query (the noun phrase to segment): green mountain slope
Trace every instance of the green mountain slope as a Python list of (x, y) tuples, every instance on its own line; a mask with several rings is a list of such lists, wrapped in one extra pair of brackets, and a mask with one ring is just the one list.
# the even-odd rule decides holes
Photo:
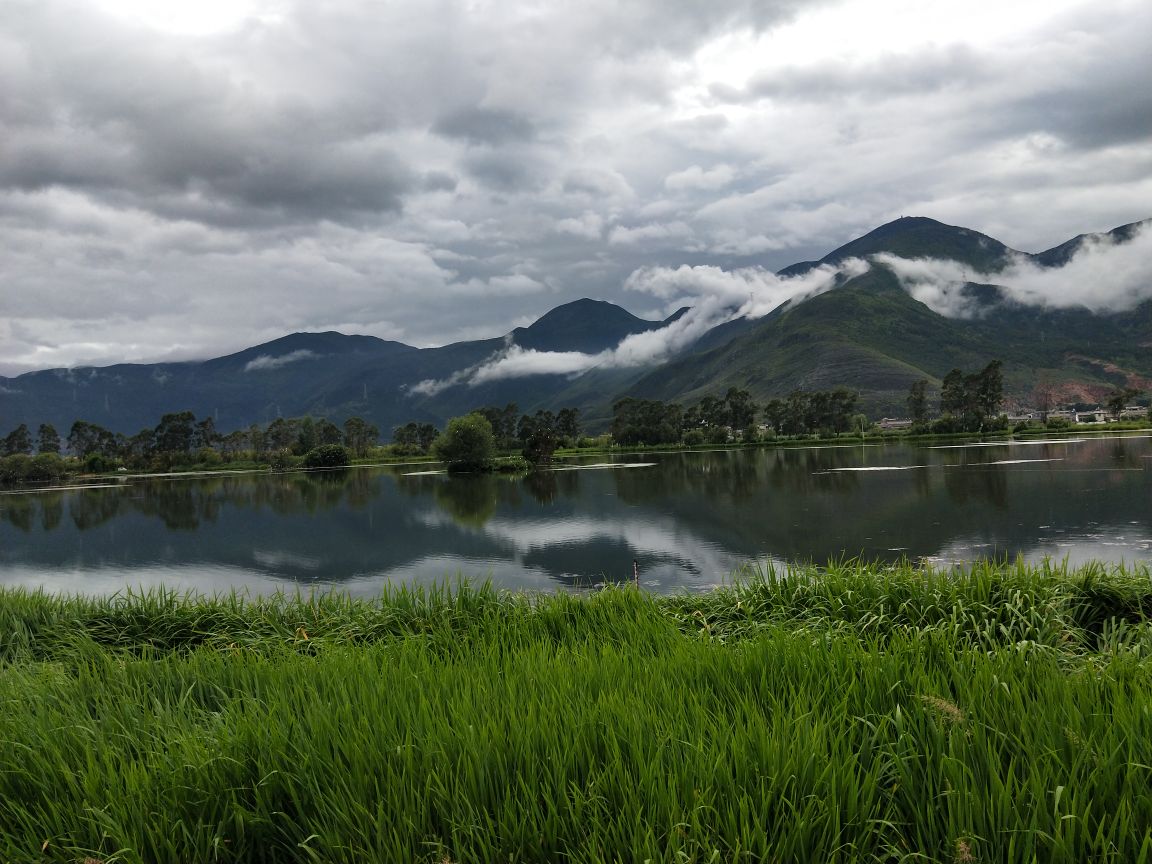
[[(1152, 302), (1130, 312), (1108, 315), (1094, 314), (1085, 309), (1049, 310), (1009, 303), (996, 286), (965, 285), (965, 289), (986, 307), (976, 320), (948, 319), (911, 297), (888, 268), (877, 266), (831, 291), (754, 323), (744, 322), (729, 341), (701, 340), (702, 350), (682, 356), (635, 381), (627, 394), (689, 403), (732, 386), (746, 388), (759, 400), (782, 396), (795, 389), (810, 390), (846, 386), (860, 391), (862, 407), (873, 416), (906, 413), (905, 400), (910, 383), (925, 377), (935, 386), (952, 367), (975, 371), (993, 358), (1005, 361), (1005, 393), (1011, 402), (1028, 405), (1041, 381), (1068, 401), (1096, 401), (1115, 385), (1147, 386), (1152, 376)], [(985, 272), (997, 270), (1015, 251), (977, 232), (928, 219), (899, 219), (837, 249), (819, 262), (805, 262), (781, 273), (797, 273), (816, 265), (888, 251), (908, 258), (951, 258)], [(1065, 264), (1083, 239), (1077, 239), (1033, 258)], [(1119, 243), (1131, 238), (1134, 225), (1110, 232)]]

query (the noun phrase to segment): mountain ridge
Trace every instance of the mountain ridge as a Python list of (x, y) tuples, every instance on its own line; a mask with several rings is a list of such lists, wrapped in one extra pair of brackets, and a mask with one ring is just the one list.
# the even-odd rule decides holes
[[(196, 361), (40, 370), (0, 380), (0, 427), (51, 422), (64, 432), (74, 419), (84, 419), (127, 434), (154, 425), (162, 414), (183, 409), (215, 418), (220, 429), (237, 428), (283, 416), (367, 417), (384, 431), (411, 419), (436, 423), (480, 405), (516, 401), (521, 409), (579, 407), (594, 427), (606, 423), (612, 400), (622, 394), (687, 402), (738, 385), (762, 400), (799, 388), (820, 389), (844, 384), (861, 390), (863, 406), (873, 413), (899, 413), (909, 382), (926, 377), (935, 387), (950, 367), (976, 369), (994, 357), (1004, 358), (1006, 393), (1019, 402), (1045, 378), (1087, 394), (1152, 376), (1146, 343), (1152, 340), (1152, 303), (1115, 315), (1094, 315), (1086, 310), (1026, 308), (1005, 301), (996, 285), (964, 285), (987, 309), (979, 321), (943, 317), (910, 296), (890, 270), (878, 264), (805, 302), (785, 304), (761, 319), (723, 322), (661, 366), (595, 369), (579, 375), (549, 374), (420, 390), (423, 381), (452, 382), (513, 346), (532, 351), (596, 354), (616, 346), (625, 337), (662, 328), (686, 313), (683, 308), (662, 321), (647, 321), (612, 303), (585, 297), (555, 307), (528, 326), (514, 328), (503, 336), (422, 348), (369, 336), (330, 331), (293, 333), (219, 357)], [(1152, 220), (1130, 223), (1107, 232), (1080, 235), (1037, 254), (1019, 252), (979, 232), (924, 217), (901, 217), (841, 245), (817, 261), (799, 262), (778, 272), (785, 277), (883, 252), (914, 258), (950, 257), (976, 272), (993, 272), (1011, 260), (1029, 260), (1047, 267), (1062, 266), (1090, 241), (1128, 242)]]

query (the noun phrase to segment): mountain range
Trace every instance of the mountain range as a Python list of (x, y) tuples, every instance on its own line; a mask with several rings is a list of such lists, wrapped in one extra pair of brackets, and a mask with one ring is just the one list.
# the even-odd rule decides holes
[[(1027, 303), (994, 281), (976, 281), (1023, 263), (1039, 271), (1063, 268), (1092, 245), (1120, 246), (1132, 241), (1149, 222), (1128, 224), (1103, 235), (1082, 235), (1036, 255), (1017, 252), (983, 233), (911, 216), (888, 223), (814, 261), (798, 262), (776, 274), (785, 279), (842, 267), (832, 288), (805, 299), (793, 298), (759, 319), (736, 317), (718, 324), (663, 362), (636, 366), (591, 363), (581, 374), (531, 374), (477, 382), (467, 373), (511, 352), (600, 354), (613, 351), (626, 337), (663, 331), (691, 310), (683, 309), (664, 321), (644, 320), (604, 300), (581, 299), (555, 308), (530, 325), (500, 337), (423, 349), (370, 336), (299, 332), (234, 354), (204, 361), (43, 370), (0, 380), (0, 431), (49, 421), (64, 433), (79, 418), (128, 434), (155, 424), (163, 413), (183, 410), (215, 418), (218, 430), (227, 431), (285, 416), (365, 417), (384, 432), (410, 420), (437, 424), (477, 406), (516, 402), (523, 412), (576, 406), (591, 431), (606, 426), (614, 399), (624, 395), (690, 403), (737, 385), (761, 400), (794, 391), (848, 387), (860, 391), (862, 408), (873, 417), (903, 414), (909, 384), (925, 377), (935, 389), (949, 369), (977, 370), (994, 358), (1004, 362), (1005, 392), (1010, 403), (1031, 404), (1040, 388), (1055, 402), (1096, 401), (1117, 385), (1152, 390), (1152, 300), (1129, 305), (1122, 311), (1092, 311), (1085, 306)], [(948, 317), (915, 298), (884, 256), (951, 262), (969, 274), (951, 287), (967, 311), (963, 317)], [(851, 258), (872, 262), (862, 271), (842, 268)]]

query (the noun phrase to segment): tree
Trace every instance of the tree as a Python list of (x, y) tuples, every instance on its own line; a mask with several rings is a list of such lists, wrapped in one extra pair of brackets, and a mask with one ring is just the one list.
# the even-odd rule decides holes
[(342, 433), (340, 428), (326, 418), (321, 418), (316, 425), (317, 438), (320, 446), (331, 445), (338, 445), (342, 443)]
[(244, 430), (235, 430), (223, 437), (220, 442), (222, 454), (229, 460), (234, 459), (244, 450), (249, 440), (249, 433)]
[(941, 413), (954, 419), (960, 431), (975, 432), (983, 428), (985, 419), (998, 414), (1002, 400), (1002, 362), (994, 359), (980, 372), (965, 375), (960, 369), (953, 369), (944, 377), (941, 395)]
[(907, 401), (909, 413), (915, 425), (923, 424), (927, 420), (928, 412), (926, 391), (928, 383), (927, 379), (922, 379), (915, 382), (910, 386)]
[(1051, 381), (1044, 377), (1034, 388), (1032, 397), (1035, 405), (1040, 413), (1040, 419), (1042, 423), (1047, 423), (1049, 413), (1053, 408), (1055, 392), (1055, 387)]
[(753, 424), (759, 407), (751, 400), (750, 393), (746, 390), (731, 387), (727, 392), (725, 399), (727, 418), (727, 425), (734, 430), (745, 429)]
[(296, 435), (291, 447), (295, 455), (303, 455), (317, 447), (319, 443), (318, 427), (315, 421), (310, 415), (295, 421)]
[(394, 443), (410, 450), (426, 453), (434, 442), (438, 434), (436, 427), (428, 423), (410, 422), (393, 430), (392, 439)]
[(155, 432), (151, 429), (144, 429), (127, 439), (122, 451), (125, 459), (134, 467), (146, 467), (155, 450)]
[(195, 417), (191, 411), (164, 414), (155, 429), (155, 450), (161, 453), (185, 454), (191, 450), (195, 428)]
[(452, 418), (448, 423), (445, 430), (433, 443), (432, 450), (437, 459), (443, 462), (451, 473), (489, 470), (495, 453), (495, 441), (491, 425), (483, 414), (473, 413), (465, 416)]
[(533, 465), (546, 465), (550, 463), (554, 452), (558, 444), (558, 438), (555, 419), (551, 412), (540, 410), (534, 417), (522, 416), (518, 425), (518, 436), (523, 444), (522, 457)]
[(38, 451), (40, 454), (49, 453), (59, 453), (61, 448), (61, 440), (57, 431), (53, 425), (49, 423), (44, 423), (39, 426), (37, 435), (38, 441)]
[(344, 422), (344, 443), (358, 458), (366, 455), (368, 448), (375, 445), (379, 436), (378, 428), (359, 417), (352, 417)]
[(954, 368), (943, 378), (940, 400), (940, 413), (945, 415), (960, 416), (965, 412), (967, 397), (964, 374), (959, 368)]
[(274, 452), (280, 452), (289, 449), (295, 436), (295, 431), (290, 423), (283, 418), (276, 418), (268, 427), (265, 433), (265, 446), (267, 450)]
[(86, 421), (79, 420), (74, 422), (69, 432), (67, 442), (70, 452), (80, 458), (86, 458), (94, 453), (108, 458), (116, 453), (116, 440), (114, 434), (97, 424), (93, 424)]
[(264, 454), (266, 450), (266, 434), (258, 424), (253, 423), (249, 428), (247, 433), (248, 445), (251, 450), (254, 457), (258, 458)]
[(487, 419), (492, 427), (494, 436), (499, 447), (506, 449), (514, 448), (516, 444), (520, 412), (516, 403), (510, 402), (502, 408), (497, 406), (486, 406), (475, 409), (472, 413), (479, 413)]
[(556, 419), (556, 430), (558, 435), (569, 446), (575, 445), (580, 435), (579, 409), (563, 408), (558, 413)]
[(217, 431), (213, 417), (206, 417), (194, 425), (191, 443), (191, 449), (198, 450), (202, 448), (214, 448), (219, 442), (221, 437)]
[(723, 399), (709, 395), (700, 400), (697, 407), (702, 424), (708, 427), (722, 427), (730, 425), (727, 407)]
[(990, 362), (976, 377), (974, 398), (981, 420), (998, 415), (1003, 398), (1003, 387), (1002, 362), (998, 359)]
[(610, 432), (616, 443), (629, 445), (646, 444), (672, 444), (680, 441), (682, 413), (679, 404), (625, 397), (613, 404), (613, 420)]
[(764, 418), (767, 424), (778, 434), (784, 434), (784, 428), (787, 416), (787, 403), (783, 400), (775, 397), (765, 404), (763, 411)]
[(843, 387), (839, 387), (828, 393), (828, 425), (819, 427), (823, 429), (827, 428), (836, 433), (841, 433), (849, 431), (853, 428), (852, 421), (858, 399), (858, 393)]
[(1136, 388), (1123, 387), (1125, 388), (1115, 388), (1108, 396), (1106, 403), (1113, 420), (1117, 420), (1130, 401), (1142, 395), (1143, 391)]
[(32, 451), (32, 440), (31, 435), (26, 424), (21, 423), (18, 427), (8, 434), (3, 443), (4, 455), (9, 456), (21, 454), (30, 455)]

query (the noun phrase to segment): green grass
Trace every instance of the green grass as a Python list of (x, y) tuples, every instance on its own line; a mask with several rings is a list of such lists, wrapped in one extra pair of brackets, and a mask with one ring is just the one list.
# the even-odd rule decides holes
[(160, 592), (101, 599), (0, 591), (0, 861), (368, 861), (491, 862), (618, 861), (1152, 861), (1152, 579), (1146, 569), (1033, 567), (989, 564), (948, 572), (848, 564), (749, 573), (733, 587), (706, 595), (654, 598), (628, 588), (579, 597), (507, 595), (486, 586), (391, 591), (375, 603), (340, 596), (205, 599)]

